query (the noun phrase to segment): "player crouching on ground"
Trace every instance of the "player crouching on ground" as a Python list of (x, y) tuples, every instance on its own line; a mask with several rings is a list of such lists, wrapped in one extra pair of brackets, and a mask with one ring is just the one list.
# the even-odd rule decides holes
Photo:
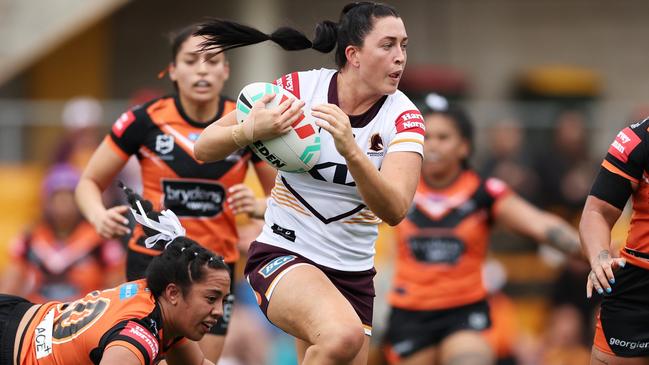
[(152, 260), (143, 279), (125, 283), (117, 287), (102, 291), (95, 291), (76, 301), (68, 303), (53, 302), (34, 304), (20, 297), (0, 294), (0, 364), (52, 365), (85, 364), (98, 364), (143, 365), (156, 364), (163, 356), (169, 365), (180, 364), (213, 364), (204, 357), (197, 343), (223, 315), (223, 299), (229, 294), (230, 280), (228, 268), (223, 259), (202, 247), (194, 241), (183, 236), (184, 230), (172, 211), (154, 212), (150, 203), (126, 189), (137, 221), (143, 224), (150, 244), (163, 240), (168, 242), (163, 252)]

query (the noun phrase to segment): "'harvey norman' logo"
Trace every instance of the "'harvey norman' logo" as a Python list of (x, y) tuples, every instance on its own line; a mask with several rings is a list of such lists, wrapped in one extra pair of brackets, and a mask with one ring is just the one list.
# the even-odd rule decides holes
[(619, 160), (626, 163), (628, 160), (630, 155), (640, 142), (640, 138), (628, 127), (618, 133), (615, 139), (611, 144), (609, 148), (608, 152)]

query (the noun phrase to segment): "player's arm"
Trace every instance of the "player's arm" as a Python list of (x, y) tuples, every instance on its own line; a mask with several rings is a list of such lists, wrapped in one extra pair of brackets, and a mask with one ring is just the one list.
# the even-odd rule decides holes
[(207, 162), (223, 160), (231, 153), (252, 143), (257, 140), (267, 140), (286, 133), (292, 128), (291, 124), (300, 117), (305, 102), (288, 99), (273, 109), (266, 109), (265, 105), (273, 99), (274, 94), (267, 94), (254, 104), (252, 109), (246, 120), (242, 124), (238, 124), (236, 118), (236, 111), (230, 112), (204, 129), (194, 146), (194, 155), (199, 160)]
[(112, 238), (121, 236), (129, 233), (127, 218), (123, 215), (128, 211), (128, 206), (124, 205), (107, 208), (104, 205), (102, 198), (102, 193), (114, 179), (114, 178), (128, 161), (125, 157), (120, 155), (109, 145), (110, 141), (106, 138), (100, 145), (94, 153), (82, 174), (81, 178), (75, 192), (76, 200), (79, 207), (84, 216), (95, 228), (100, 235), (105, 238)]
[(589, 276), (587, 284), (587, 297), (591, 297), (593, 288), (601, 295), (605, 289), (609, 293), (613, 288), (609, 285), (614, 283), (613, 269), (619, 266), (624, 266), (624, 259), (612, 258), (610, 253), (611, 231), (614, 225), (620, 216), (628, 199), (637, 188), (637, 183), (602, 167), (594, 183), (583, 210), (580, 223), (579, 229), (583, 250), (590, 262), (592, 270)]
[(630, 196), (636, 191), (643, 176), (649, 153), (646, 142), (649, 138), (646, 120), (625, 128), (618, 133), (610, 146), (589, 194), (582, 215), (579, 228), (583, 250), (589, 260), (591, 268), (586, 287), (587, 297), (591, 296), (594, 287), (601, 295), (605, 289), (609, 293), (613, 290), (610, 284), (615, 284), (613, 270), (619, 266), (624, 266), (626, 260), (619, 258), (613, 258), (610, 252), (611, 230), (621, 213)]
[(101, 360), (100, 365), (149, 365), (147, 364), (143, 364), (141, 360), (130, 350), (122, 346), (112, 346), (105, 350)]
[(186, 340), (174, 346), (166, 352), (166, 360), (169, 365), (212, 365), (213, 363), (205, 358), (197, 342)]
[(419, 179), (422, 161), (422, 157), (414, 152), (396, 152), (388, 153), (383, 161), (380, 172), (359, 148), (357, 153), (346, 159), (348, 168), (356, 183), (358, 190), (367, 206), (380, 218), (390, 225), (394, 226), (403, 220), (410, 208)]
[(103, 351), (100, 364), (131, 365), (152, 365), (159, 356), (160, 350), (160, 345), (158, 339), (152, 334), (150, 330), (140, 323), (135, 321), (130, 320), (121, 322), (117, 324), (103, 335), (98, 346), (103, 349)]
[(232, 130), (237, 126), (236, 115), (236, 111), (231, 111), (215, 122), (206, 127), (195, 142), (194, 149), (194, 156), (199, 160), (209, 162), (222, 160), (230, 154), (240, 148), (232, 138)]
[(579, 238), (578, 231), (564, 220), (557, 216), (539, 209), (528, 202), (513, 192), (509, 192), (508, 194), (499, 199), (495, 208), (494, 216), (498, 223), (515, 232), (528, 236), (541, 243), (545, 243), (550, 245), (569, 255), (578, 255), (580, 251)]
[[(422, 157), (419, 153), (404, 150), (392, 152), (388, 151), (379, 171), (356, 143), (349, 118), (336, 104), (321, 104), (312, 108), (312, 115), (317, 118), (316, 124), (321, 128), (332, 135), (337, 151), (345, 158), (348, 169), (355, 181), (357, 188), (365, 203), (377, 216), (390, 225), (396, 225), (404, 218), (412, 202), (421, 171)], [(423, 144), (423, 129), (418, 134), (417, 143)], [(420, 117), (419, 112), (415, 113)]]

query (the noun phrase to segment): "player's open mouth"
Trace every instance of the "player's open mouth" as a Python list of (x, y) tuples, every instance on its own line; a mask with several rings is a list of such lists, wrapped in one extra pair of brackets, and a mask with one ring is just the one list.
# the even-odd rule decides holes
[(395, 72), (391, 73), (390, 72), (389, 77), (396, 80), (400, 79), (402, 72), (403, 71), (397, 71)]
[(215, 323), (213, 322), (202, 322), (202, 325), (205, 329), (207, 333)]
[(210, 82), (203, 80), (201, 80), (193, 84), (193, 87), (198, 88), (209, 88), (212, 86)]

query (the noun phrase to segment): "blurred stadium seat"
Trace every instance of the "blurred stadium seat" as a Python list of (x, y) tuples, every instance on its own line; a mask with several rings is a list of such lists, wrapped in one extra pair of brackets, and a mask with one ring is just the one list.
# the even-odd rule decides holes
[[(45, 171), (40, 165), (30, 164), (17, 165), (11, 164), (4, 164), (0, 166), (0, 200), (4, 209), (0, 209), (0, 249), (3, 253), (6, 252), (9, 242), (28, 222), (33, 221), (40, 215), (40, 192), (41, 180)], [(0, 271), (4, 266), (7, 254), (0, 254)]]

